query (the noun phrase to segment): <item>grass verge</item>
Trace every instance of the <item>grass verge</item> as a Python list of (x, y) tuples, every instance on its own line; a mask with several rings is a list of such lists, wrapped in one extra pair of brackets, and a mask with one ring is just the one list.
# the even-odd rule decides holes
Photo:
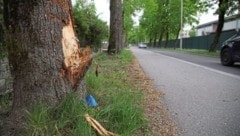
[[(126, 68), (133, 58), (132, 54), (129, 51), (125, 50), (118, 55), (114, 55), (110, 56), (106, 54), (102, 53), (96, 56), (93, 61), (93, 64), (85, 77), (86, 86), (89, 94), (93, 95), (97, 101), (99, 107), (93, 108), (84, 104), (83, 100), (73, 93), (68, 95), (60, 105), (54, 108), (50, 108), (44, 105), (39, 104), (35, 104), (31, 112), (27, 112), (27, 118), (28, 120), (26, 128), (26, 135), (51, 135), (84, 136), (93, 136), (97, 135), (90, 125), (85, 121), (84, 114), (87, 113), (97, 120), (108, 130), (123, 136), (130, 136), (135, 135), (138, 130), (146, 129), (147, 122), (143, 110), (143, 94), (134, 87), (128, 79)], [(96, 67), (98, 67), (98, 75), (96, 78)]]
[(182, 49), (182, 50), (178, 48), (174, 49), (175, 48), (158, 48), (156, 49), (169, 51), (180, 52), (187, 53), (195, 55), (206, 56), (215, 57), (219, 57), (220, 52), (219, 51), (213, 52), (209, 52), (208, 50), (198, 49)]

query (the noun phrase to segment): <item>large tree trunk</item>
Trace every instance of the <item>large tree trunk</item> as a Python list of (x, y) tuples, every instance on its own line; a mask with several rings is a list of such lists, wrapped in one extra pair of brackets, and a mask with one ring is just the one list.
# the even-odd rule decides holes
[(123, 37), (123, 41), (124, 45), (123, 43), (124, 46), (122, 47), (128, 47), (128, 43), (129, 45), (128, 40), (128, 33), (126, 32), (125, 31)]
[[(4, 51), (5, 53), (5, 47), (3, 47), (3, 40), (4, 36), (3, 38), (4, 33), (3, 28), (3, 0), (0, 0), (0, 53), (1, 56), (1, 51), (3, 52)], [(0, 60), (1, 59), (2, 55), (1, 57), (0, 55)]]
[(222, 29), (224, 25), (224, 18), (227, 8), (225, 3), (228, 3), (228, 0), (219, 0), (219, 13), (218, 20), (218, 24), (215, 36), (210, 46), (209, 51), (210, 52), (214, 52), (216, 49), (217, 43), (218, 45), (219, 40), (222, 30)]
[(238, 11), (240, 14), (240, 0), (238, 0)]
[[(124, 8), (123, 10), (123, 6), (122, 9), (122, 44), (121, 49), (123, 49), (123, 48), (128, 46), (127, 35), (128, 35), (125, 27), (126, 27), (124, 23), (125, 19), (124, 20), (125, 13)], [(122, 6), (124, 5), (124, 0), (123, 1)]]
[(108, 53), (119, 53), (122, 49), (123, 40), (122, 35), (123, 29), (122, 12), (122, 0), (110, 0), (110, 35), (109, 40)]
[(43, 103), (52, 106), (57, 105), (68, 92), (75, 91), (83, 91), (82, 79), (87, 68), (91, 62), (90, 52), (91, 52), (89, 47), (83, 52), (80, 48), (73, 26), (71, 3), (69, 0), (9, 0), (4, 0), (4, 15), (6, 34), (6, 43), (8, 47), (9, 61), (12, 68), (11, 71), (14, 80), (13, 84), (14, 92), (14, 100), (12, 109), (9, 123), (13, 128), (17, 128), (21, 127), (24, 120), (24, 110), (30, 110), (33, 103)]
[[(149, 35), (148, 39), (149, 37), (149, 46), (152, 47), (153, 45), (153, 31), (151, 31), (147, 34)], [(151, 26), (152, 27), (148, 28), (152, 30), (153, 24), (151, 22)], [(144, 41), (145, 43), (145, 38)], [(142, 42), (142, 41), (141, 40), (141, 42)]]
[(156, 47), (157, 45), (157, 32), (155, 32), (154, 35), (154, 42), (153, 47)]
[(161, 47), (162, 47), (162, 41), (164, 33), (164, 28), (161, 28), (159, 37), (158, 42), (158, 46)]
[(150, 34), (149, 41), (149, 45), (152, 46), (152, 41), (153, 39), (151, 35)]
[(180, 33), (181, 27), (179, 24), (178, 30), (176, 34), (175, 42), (174, 45), (174, 49), (176, 49), (176, 47), (181, 47), (179, 46), (178, 45), (179, 41), (178, 43), (179, 40), (178, 39)]
[(169, 37), (169, 29), (167, 25), (166, 30), (166, 39), (165, 46), (163, 47), (167, 48), (168, 47)]

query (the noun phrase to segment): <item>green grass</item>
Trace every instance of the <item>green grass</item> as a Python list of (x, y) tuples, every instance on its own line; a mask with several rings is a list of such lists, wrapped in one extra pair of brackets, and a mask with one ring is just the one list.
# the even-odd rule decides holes
[(182, 49), (182, 50), (178, 48), (174, 49), (175, 48), (159, 48), (159, 50), (164, 50), (169, 51), (180, 52), (187, 53), (195, 55), (206, 56), (215, 57), (219, 57), (219, 51), (213, 52), (209, 52), (208, 50), (198, 49)]
[(37, 135), (44, 136), (45, 134), (49, 134), (52, 129), (52, 128), (49, 127), (53, 125), (50, 122), (50, 118), (49, 113), (50, 115), (50, 109), (46, 106), (39, 104), (34, 104), (31, 113), (28, 111), (26, 111), (27, 116), (28, 120), (28, 124), (29, 124), (26, 129), (28, 130), (28, 134), (30, 135), (37, 136)]
[[(94, 96), (98, 104), (97, 108), (90, 107), (84, 104), (82, 99), (74, 93), (68, 94), (64, 101), (56, 107), (52, 108), (39, 104), (36, 104), (31, 111), (26, 111), (27, 117), (26, 135), (31, 135), (35, 136), (38, 135), (42, 136), (49, 135), (76, 136), (96, 136), (97, 134), (84, 118), (86, 113), (96, 119), (105, 129), (123, 136), (134, 136), (137, 130), (146, 128), (146, 119), (143, 113), (143, 94), (135, 88), (128, 82), (125, 70), (127, 65), (133, 58), (132, 54), (129, 51), (125, 50), (118, 55), (109, 55), (102, 53), (96, 56), (93, 61), (93, 64), (85, 76), (86, 87), (88, 91), (88, 93)], [(96, 65), (99, 65), (99, 74), (96, 78), (95, 71)]]

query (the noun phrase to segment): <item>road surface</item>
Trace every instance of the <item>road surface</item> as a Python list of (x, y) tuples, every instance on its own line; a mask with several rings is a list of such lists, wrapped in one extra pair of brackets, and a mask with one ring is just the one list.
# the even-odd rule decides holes
[(240, 68), (237, 64), (235, 67), (227, 67), (221, 66), (218, 58), (213, 59), (205, 57), (198, 57), (191, 55), (187, 55), (173, 54), (160, 51), (154, 51), (135, 48), (137, 47), (132, 47), (131, 49), (145, 72), (153, 81), (156, 88), (165, 93), (163, 99), (178, 127), (181, 136), (240, 136)]

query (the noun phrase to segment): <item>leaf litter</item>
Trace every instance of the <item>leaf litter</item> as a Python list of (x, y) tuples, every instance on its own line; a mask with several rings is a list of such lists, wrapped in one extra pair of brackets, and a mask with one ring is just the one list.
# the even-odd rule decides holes
[[(179, 136), (178, 131), (175, 123), (171, 118), (169, 114), (169, 112), (164, 104), (161, 100), (161, 98), (165, 95), (160, 90), (156, 90), (150, 78), (146, 76), (144, 72), (136, 59), (134, 59), (130, 64), (127, 69), (127, 72), (130, 82), (132, 82), (135, 86), (139, 90), (144, 93), (144, 113), (148, 120), (147, 133), (147, 135), (152, 136)], [(137, 132), (137, 136), (146, 136), (146, 132)]]

